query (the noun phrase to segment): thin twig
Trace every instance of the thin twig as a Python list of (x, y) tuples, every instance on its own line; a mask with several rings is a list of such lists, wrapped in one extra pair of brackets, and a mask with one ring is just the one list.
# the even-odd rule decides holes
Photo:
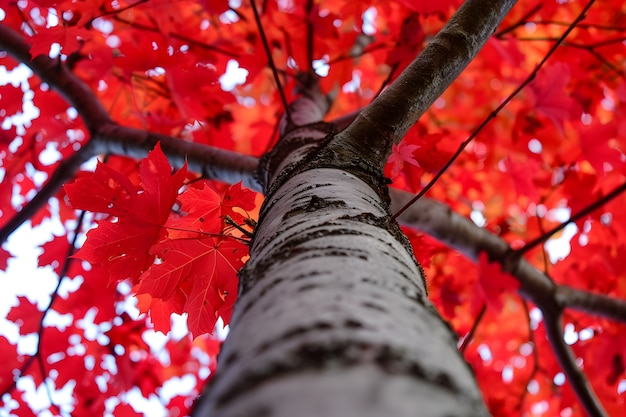
[(476, 331), (486, 312), (487, 308), (486, 303), (483, 303), (482, 307), (477, 315), (471, 328), (469, 332), (465, 336), (462, 341), (459, 347), (459, 351), (463, 354), (473, 339)]
[(523, 254), (538, 245), (545, 242), (551, 237), (565, 228), (568, 224), (573, 223), (586, 216), (621, 194), (626, 190), (626, 182), (614, 189), (606, 195), (584, 208), (574, 215), (568, 220), (558, 225), (549, 231), (534, 239), (515, 251), (517, 254)]
[(261, 23), (259, 14), (254, 0), (249, 0), (254, 14), (255, 19), (268, 60), (268, 63), (272, 71), (275, 82), (276, 82), (278, 91), (287, 117), (288, 124), (292, 124), (292, 119), (289, 106), (281, 84), (280, 80), (266, 36), (263, 27)]
[(500, 38), (505, 34), (510, 32), (527, 23), (529, 18), (540, 10), (544, 4), (538, 3), (520, 18), (519, 20), (508, 27), (495, 33), (493, 37)]

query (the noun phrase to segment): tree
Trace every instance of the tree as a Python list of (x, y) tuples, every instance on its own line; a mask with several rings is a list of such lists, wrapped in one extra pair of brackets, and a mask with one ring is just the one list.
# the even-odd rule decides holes
[[(623, 248), (624, 130), (624, 6), (618, 2), (549, 4), (505, 1), (468, 1), (449, 19), (460, 2), (262, 2), (257, 8), (235, 2), (112, 2), (11, 2), (0, 25), (1, 64), (10, 71), (19, 61), (33, 70), (28, 91), (9, 84), (0, 89), (3, 110), (2, 241), (27, 219), (35, 227), (48, 217), (60, 219), (66, 232), (45, 244), (38, 264), (52, 266), (63, 280), (85, 281), (63, 297), (56, 289), (43, 313), (24, 296), (6, 317), (20, 326), (20, 334), (37, 334), (37, 353), (25, 358), (7, 338), (1, 337), (3, 357), (10, 358), (0, 379), (4, 408), (22, 416), (30, 409), (16, 380), (26, 376), (51, 390), (71, 386), (75, 404), (51, 404), (52, 413), (134, 413), (122, 394), (137, 386), (147, 398), (170, 378), (192, 373), (196, 390), (166, 402), (171, 413), (186, 413), (210, 371), (211, 381), (195, 408), (196, 415), (413, 415), (418, 408), (422, 415), (620, 415), (626, 395), (622, 323), (626, 318), (620, 256)], [(119, 305), (134, 294), (155, 329), (168, 332), (171, 312), (186, 313), (193, 338), (167, 339), (168, 360), (159, 359), (140, 336), (150, 324), (145, 315), (132, 319)], [(578, 227), (570, 255), (560, 262), (550, 261), (546, 247), (569, 224)], [(231, 329), (214, 370), (219, 341), (208, 335), (220, 315), (227, 323), (238, 291)], [(10, 117), (26, 107), (31, 97), (40, 114), (24, 127)], [(235, 68), (245, 68), (248, 77), (237, 87), (225, 85)], [(70, 326), (55, 326), (43, 320), (54, 312), (71, 317)], [(79, 172), (80, 165), (96, 155), (105, 155), (92, 173)], [(266, 196), (255, 225), (255, 197), (237, 182)], [(85, 336), (84, 321), (98, 323), (101, 339)], [(75, 254), (85, 224), (99, 222)], [(562, 212), (572, 213), (567, 223), (557, 220)], [(475, 268), (453, 248), (477, 263)]]

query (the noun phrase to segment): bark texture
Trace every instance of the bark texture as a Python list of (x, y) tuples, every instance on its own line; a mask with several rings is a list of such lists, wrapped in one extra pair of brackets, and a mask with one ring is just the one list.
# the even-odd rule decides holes
[(240, 293), (231, 323), (231, 331), (220, 352), (218, 370), (194, 411), (195, 416), (326, 416), (330, 417), (373, 416), (488, 416), (470, 369), (457, 352), (455, 336), (427, 299), (423, 274), (406, 239), (390, 216), (386, 181), (373, 161), (363, 156), (359, 146), (333, 135), (331, 126), (315, 121), (325, 114), (326, 105), (322, 96), (311, 94), (295, 103), (293, 114), (311, 115), (298, 120), (306, 126), (291, 127), (274, 150), (263, 159), (261, 167), (266, 188), (266, 198), (255, 234), (249, 261), (240, 273)]
[(387, 184), (381, 173), (393, 143), (397, 143), (425, 110), (469, 62), (515, 1), (511, 0), (468, 0), (419, 58), (345, 130), (338, 134), (321, 122), (329, 104), (316, 88), (305, 89), (303, 99), (295, 102), (278, 146), (261, 160), (259, 181), (265, 185), (266, 198), (255, 234), (248, 263), (240, 273), (240, 292), (231, 323), (231, 331), (221, 350), (217, 372), (195, 407), (194, 416), (348, 417), (387, 416), (488, 416), (471, 370), (457, 350), (454, 334), (428, 301), (423, 274), (404, 235), (390, 218)]
[(232, 330), (221, 351), (217, 373), (195, 414), (205, 416), (433, 416), (476, 416), (487, 415), (470, 369), (458, 353), (453, 334), (427, 300), (421, 270), (390, 220), (387, 205), (370, 185), (357, 176), (341, 169), (318, 168), (304, 171), (290, 178), (266, 201), (249, 260), (241, 276), (242, 291), (232, 321)]

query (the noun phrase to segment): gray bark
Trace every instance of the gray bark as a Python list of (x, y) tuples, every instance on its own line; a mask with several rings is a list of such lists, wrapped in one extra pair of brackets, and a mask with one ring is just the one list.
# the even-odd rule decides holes
[(292, 121), (301, 127), (282, 125), (286, 131), (276, 148), (262, 159), (260, 179), (265, 186), (266, 196), (250, 252), (250, 259), (240, 273), (240, 292), (231, 323), (231, 331), (219, 354), (218, 371), (195, 406), (194, 416), (350, 417), (355, 416), (488, 416), (472, 372), (456, 348), (456, 337), (427, 299), (423, 273), (398, 225), (390, 219), (388, 188), (382, 170), (393, 143), (397, 143), (412, 124), (469, 62), (515, 1), (468, 1), (423, 53), (392, 86), (375, 101), (344, 131), (334, 137), (328, 125), (319, 124), (329, 105), (314, 87), (291, 108)]
[(471, 371), (457, 351), (454, 335), (427, 300), (422, 273), (397, 225), (389, 222), (388, 204), (384, 199), (384, 184), (367, 173), (355, 174), (342, 169), (317, 166), (288, 177), (280, 187), (267, 198), (251, 250), (251, 257), (241, 274), (241, 294), (232, 320), (231, 331), (221, 351), (217, 373), (194, 415), (202, 416), (449, 416), (488, 416)]

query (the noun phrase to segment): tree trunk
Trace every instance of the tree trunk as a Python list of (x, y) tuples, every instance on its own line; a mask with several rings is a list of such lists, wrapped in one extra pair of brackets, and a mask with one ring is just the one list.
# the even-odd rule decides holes
[(416, 261), (407, 240), (390, 217), (387, 187), (380, 167), (381, 151), (365, 143), (370, 152), (350, 146), (352, 137), (326, 135), (327, 125), (310, 123), (320, 119), (324, 112), (324, 99), (314, 94), (297, 102), (292, 113), (296, 123), (309, 125), (291, 130), (265, 160), (266, 199), (262, 208), (248, 262), (240, 274), (240, 292), (231, 323), (231, 330), (219, 356), (218, 371), (195, 409), (195, 416), (300, 416), (488, 416), (471, 371), (456, 348), (456, 338), (427, 299), (423, 273)]
[(240, 274), (240, 292), (231, 323), (231, 330), (219, 355), (218, 370), (195, 407), (194, 416), (262, 417), (480, 416), (488, 415), (471, 370), (457, 350), (455, 336), (427, 299), (423, 273), (398, 225), (390, 219), (388, 188), (382, 171), (392, 148), (434, 100), (472, 59), (510, 8), (515, 0), (468, 0), (415, 61), (342, 132), (334, 135), (330, 126), (321, 122), (330, 104), (313, 83), (304, 81), (303, 96), (293, 104), (281, 129), (281, 139), (275, 149), (262, 159), (260, 177), (266, 191), (248, 262)]

